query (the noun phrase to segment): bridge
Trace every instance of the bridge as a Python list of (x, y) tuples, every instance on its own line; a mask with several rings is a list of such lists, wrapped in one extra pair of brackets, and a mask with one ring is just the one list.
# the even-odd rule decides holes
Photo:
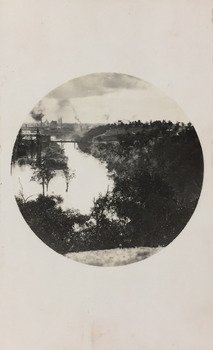
[(77, 144), (78, 146), (78, 142), (75, 140), (56, 140), (54, 141), (61, 144), (61, 147), (63, 143), (73, 143), (75, 149)]
[(78, 144), (78, 141), (74, 140), (55, 140), (56, 142), (65, 143), (71, 143)]

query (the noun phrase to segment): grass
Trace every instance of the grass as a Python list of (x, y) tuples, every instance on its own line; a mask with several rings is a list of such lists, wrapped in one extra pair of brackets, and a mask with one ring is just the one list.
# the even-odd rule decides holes
[(117, 266), (129, 264), (143, 260), (156, 253), (162, 249), (162, 247), (157, 248), (143, 247), (138, 247), (136, 248), (121, 248), (102, 250), (90, 251), (71, 253), (66, 254), (66, 258), (67, 257), (81, 263), (98, 266)]

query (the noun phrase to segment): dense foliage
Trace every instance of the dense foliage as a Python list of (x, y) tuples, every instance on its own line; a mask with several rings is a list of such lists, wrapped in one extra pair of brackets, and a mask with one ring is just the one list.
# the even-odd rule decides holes
[(68, 158), (64, 155), (64, 151), (56, 142), (52, 142), (49, 146), (44, 149), (38, 160), (32, 161), (31, 166), (33, 170), (33, 174), (30, 181), (36, 181), (42, 185), (42, 192), (45, 196), (45, 189), (48, 194), (48, 188), (50, 180), (56, 175), (55, 170), (62, 170), (66, 183), (66, 190), (68, 190), (70, 180), (76, 175), (73, 170), (69, 169), (67, 164)]
[(82, 151), (90, 154), (106, 164), (110, 176), (114, 182), (114, 188), (99, 196), (94, 202), (89, 215), (85, 216), (74, 210), (64, 211), (59, 207), (60, 201), (57, 197), (39, 196), (36, 200), (25, 202), (19, 198), (18, 203), (23, 216), (35, 233), (47, 244), (58, 252), (63, 253), (70, 251), (76, 251), (122, 247), (151, 246), (149, 247), (164, 246), (171, 242), (180, 232), (189, 220), (196, 206), (201, 191), (203, 175), (203, 160), (201, 147), (196, 133), (192, 125), (188, 124), (157, 121), (143, 124), (139, 121), (126, 124), (122, 123), (102, 125), (92, 129), (82, 137), (79, 143), (79, 147)]
[(77, 238), (78, 232), (77, 226), (85, 222), (86, 218), (78, 212), (71, 210), (63, 211), (59, 205), (62, 201), (62, 198), (57, 196), (47, 196), (39, 195), (36, 200), (23, 201), (21, 198), (17, 198), (17, 202), (20, 210), (24, 218), (30, 227), (42, 241), (56, 251), (62, 254), (67, 253), (73, 245), (77, 246), (78, 236)]
[(79, 145), (82, 150), (105, 162), (109, 172), (114, 181), (114, 188), (110, 195), (111, 208), (116, 214), (120, 222), (125, 222), (124, 232), (123, 234), (126, 238), (125, 244), (150, 246), (165, 245), (172, 241), (180, 232), (189, 220), (196, 206), (201, 191), (203, 175), (203, 159), (201, 147), (196, 133), (192, 125), (188, 124), (156, 121), (148, 123), (138, 121), (127, 124), (120, 123), (96, 128), (88, 132), (81, 140)]

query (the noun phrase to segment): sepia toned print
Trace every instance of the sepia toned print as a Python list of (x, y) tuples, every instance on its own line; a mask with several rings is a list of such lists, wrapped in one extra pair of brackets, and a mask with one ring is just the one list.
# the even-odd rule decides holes
[(201, 192), (203, 177), (203, 159), (201, 146), (193, 125), (188, 121), (183, 112), (174, 102), (150, 84), (137, 78), (123, 74), (111, 73), (97, 73), (74, 79), (52, 91), (39, 102), (27, 116), (18, 133), (13, 151), (11, 163), (11, 172), (14, 182), (15, 196), (21, 213), (31, 229), (44, 243), (57, 252), (77, 261), (98, 266), (118, 266), (140, 261), (159, 251), (172, 242), (183, 229), (191, 217), (195, 209)]

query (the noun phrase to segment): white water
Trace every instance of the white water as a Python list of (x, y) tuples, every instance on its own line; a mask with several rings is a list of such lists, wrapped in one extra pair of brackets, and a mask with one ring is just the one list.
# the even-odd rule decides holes
[[(71, 179), (68, 192), (66, 192), (66, 182), (62, 171), (58, 170), (56, 176), (50, 181), (48, 193), (50, 195), (61, 195), (64, 200), (62, 205), (63, 209), (74, 208), (72, 209), (77, 209), (83, 214), (88, 214), (93, 203), (93, 199), (98, 197), (99, 193), (105, 194), (109, 186), (110, 190), (113, 186), (113, 180), (108, 179), (106, 166), (91, 156), (84, 154), (71, 143), (65, 143), (64, 145), (65, 155), (69, 158), (68, 165), (71, 170), (75, 170), (75, 178)], [(23, 193), (25, 198), (32, 195), (31, 199), (35, 199), (38, 194), (42, 193), (42, 186), (34, 181), (30, 181), (33, 171), (29, 165), (20, 166), (16, 165), (13, 168), (12, 174), (14, 182), (14, 190), (16, 195), (18, 195), (22, 184), (23, 188)]]

